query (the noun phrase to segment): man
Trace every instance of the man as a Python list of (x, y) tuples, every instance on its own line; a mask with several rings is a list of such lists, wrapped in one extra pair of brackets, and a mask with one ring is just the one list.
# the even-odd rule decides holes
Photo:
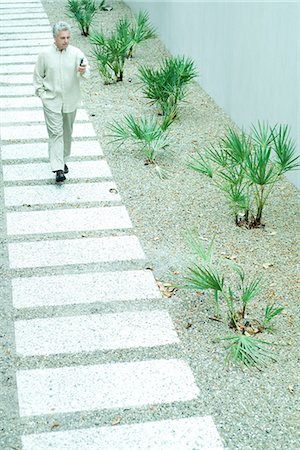
[(48, 146), (50, 162), (52, 171), (56, 174), (56, 182), (60, 183), (66, 179), (65, 175), (68, 171), (66, 160), (71, 151), (72, 132), (77, 108), (80, 103), (80, 79), (89, 75), (88, 63), (86, 58), (80, 49), (69, 45), (70, 37), (70, 25), (65, 22), (58, 22), (53, 27), (53, 31), (54, 43), (39, 54), (38, 59), (35, 66), (33, 79), (36, 95), (41, 98), (43, 105), (45, 120), (49, 137)]

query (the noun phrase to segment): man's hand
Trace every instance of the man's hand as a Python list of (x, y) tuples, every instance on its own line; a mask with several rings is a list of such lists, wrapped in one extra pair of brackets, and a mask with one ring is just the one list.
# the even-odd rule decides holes
[(80, 65), (77, 70), (80, 74), (84, 74), (86, 71), (86, 65)]

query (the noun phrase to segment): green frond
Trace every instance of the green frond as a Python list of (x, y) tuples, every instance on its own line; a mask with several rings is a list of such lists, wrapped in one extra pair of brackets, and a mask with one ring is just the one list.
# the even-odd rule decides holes
[(264, 319), (262, 325), (264, 327), (266, 327), (271, 320), (276, 316), (281, 313), (284, 309), (284, 307), (277, 307), (274, 302), (272, 305), (267, 305), (265, 309)]
[(206, 175), (210, 178), (213, 178), (214, 172), (213, 168), (208, 159), (206, 158), (197, 150), (197, 156), (195, 157), (191, 157), (187, 165), (191, 169), (198, 172), (202, 173)]
[(224, 284), (224, 277), (220, 275), (214, 270), (208, 266), (200, 266), (194, 263), (193, 267), (189, 267), (188, 269), (191, 274), (190, 276), (186, 276), (185, 279), (186, 284), (181, 288), (187, 289), (206, 290), (210, 289), (216, 291), (222, 291)]
[(278, 131), (274, 128), (272, 131), (273, 137), (275, 155), (275, 161), (280, 169), (280, 173), (282, 174), (290, 170), (296, 170), (300, 168), (300, 156), (296, 156), (296, 148), (294, 140), (289, 136), (289, 125), (280, 125)]
[(215, 238), (215, 236), (211, 239), (209, 243), (205, 246), (200, 238), (199, 234), (194, 230), (186, 230), (183, 234), (184, 239), (186, 240), (190, 247), (193, 252), (194, 252), (195, 256), (206, 263), (211, 263), (213, 254), (213, 250)]
[(261, 289), (260, 285), (261, 281), (261, 277), (253, 279), (248, 285), (247, 285), (243, 287), (243, 289), (241, 299), (244, 305), (248, 304), (248, 302), (254, 298), (260, 293)]
[(227, 362), (231, 361), (236, 364), (240, 364), (249, 367), (253, 367), (259, 369), (266, 367), (271, 361), (277, 361), (273, 356), (271, 351), (265, 348), (271, 344), (262, 340), (257, 339), (253, 337), (242, 335), (237, 336), (232, 336), (221, 339), (229, 342), (229, 344), (226, 348), (227, 354), (225, 361)]

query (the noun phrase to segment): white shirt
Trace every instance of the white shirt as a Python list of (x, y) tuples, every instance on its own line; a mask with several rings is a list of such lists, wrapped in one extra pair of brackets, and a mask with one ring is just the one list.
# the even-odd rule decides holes
[[(79, 105), (81, 100), (80, 87), (80, 81), (82, 77), (89, 77), (88, 61), (81, 50), (75, 47), (70, 45), (65, 49), (60, 51), (54, 43), (42, 51), (39, 55), (34, 70), (33, 81), (36, 95), (41, 98), (44, 105), (51, 110), (55, 112), (62, 112), (67, 113), (75, 111)], [(85, 61), (82, 63), (88, 67), (84, 75), (79, 74), (78, 67), (82, 58)]]

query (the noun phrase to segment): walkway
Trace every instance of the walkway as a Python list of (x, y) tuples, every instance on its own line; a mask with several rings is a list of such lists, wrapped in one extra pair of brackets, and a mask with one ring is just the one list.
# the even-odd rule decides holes
[[(66, 182), (61, 186), (55, 185), (47, 159), (47, 138), (40, 101), (33, 96), (32, 71), (38, 52), (52, 40), (48, 19), (39, 0), (0, 0), (1, 16), (0, 59), (2, 163), (6, 253), (4, 268), (7, 278), (3, 289), (7, 320), (11, 317), (13, 346), (16, 353), (12, 388), (16, 393), (17, 422), (9, 422), (4, 429), (13, 431), (0, 444), (1, 448), (22, 448), (26, 450), (139, 450), (171, 450), (222, 449), (221, 440), (211, 417), (185, 417), (160, 420), (155, 417), (156, 405), (167, 405), (171, 413), (183, 402), (189, 402), (200, 394), (189, 365), (182, 359), (155, 358), (155, 349), (180, 343), (170, 316), (163, 306), (152, 271), (146, 270), (145, 256), (125, 208), (86, 111), (79, 109), (74, 132), (75, 139)], [(139, 349), (140, 353), (132, 352), (132, 359), (124, 358), (122, 352), (126, 349)], [(119, 411), (128, 411), (129, 423), (125, 423)], [(13, 405), (13, 393), (6, 403)], [(154, 411), (149, 421), (149, 409)], [(131, 410), (139, 414), (130, 416)], [(108, 424), (103, 426), (103, 416)]]

